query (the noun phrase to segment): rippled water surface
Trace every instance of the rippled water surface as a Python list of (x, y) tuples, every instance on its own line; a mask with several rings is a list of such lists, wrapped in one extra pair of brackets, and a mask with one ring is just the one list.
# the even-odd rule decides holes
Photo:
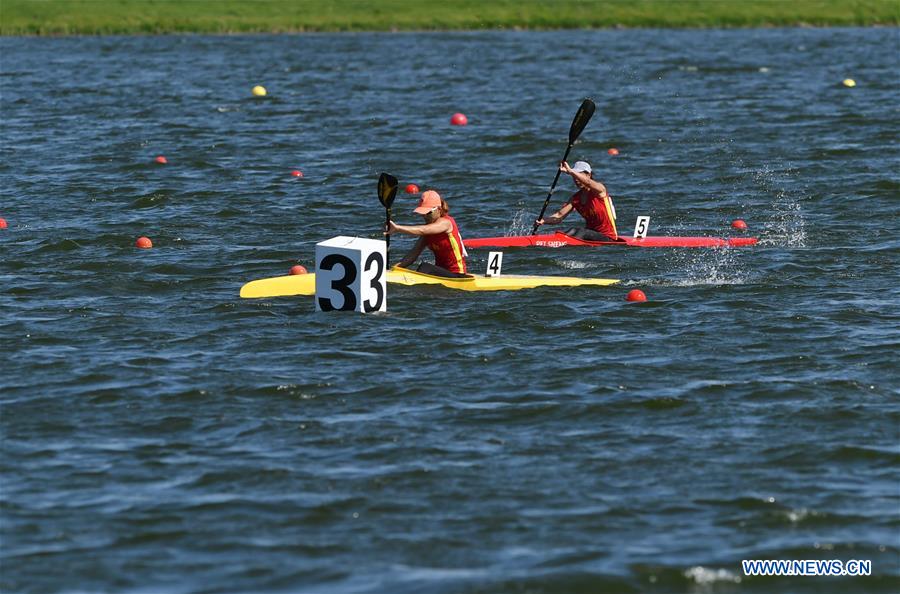
[[(533, 32), (204, 37), (0, 39), (0, 214), (10, 226), (0, 232), (0, 423), (2, 429), (0, 589), (5, 592), (491, 592), (895, 592), (900, 590), (900, 407), (898, 399), (900, 139), (898, 29)], [(622, 278), (623, 286), (463, 294), (438, 288), (390, 287), (387, 315), (316, 314), (311, 298), (240, 300), (237, 291), (248, 280), (284, 274), (296, 262), (312, 266), (315, 244), (338, 234), (377, 237), (383, 217), (375, 192), (380, 171), (442, 191), (466, 237), (522, 232), (540, 209), (573, 114), (585, 95), (597, 100), (597, 112), (571, 156), (590, 160), (616, 200), (620, 229), (629, 234), (637, 215), (649, 215), (653, 234), (732, 235), (730, 220), (744, 218), (761, 244), (740, 250), (506, 250), (504, 272)], [(747, 578), (741, 559), (869, 559), (872, 577)], [(400, 194), (394, 209), (408, 223), (416, 199)], [(631, 287), (649, 294), (645, 305), (623, 301)], [(448, 125), (456, 110), (468, 114), (468, 127)], [(132, 247), (140, 234), (154, 239), (152, 251)], [(469, 266), (482, 272), (486, 254), (473, 251)], [(265, 84), (270, 96), (254, 100), (249, 90)], [(392, 241), (395, 259), (412, 241)], [(573, 190), (564, 180), (554, 202)]]

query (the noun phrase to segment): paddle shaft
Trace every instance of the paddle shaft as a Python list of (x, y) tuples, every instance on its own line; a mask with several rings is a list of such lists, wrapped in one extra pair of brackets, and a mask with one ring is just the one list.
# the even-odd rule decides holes
[[(539, 215), (537, 219), (542, 219), (548, 206), (552, 196), (552, 193), (560, 177), (561, 171), (558, 167), (557, 171), (549, 191)], [(568, 144), (568, 145), (562, 160), (564, 162), (566, 161), (573, 145), (572, 143)], [(539, 226), (535, 221), (531, 234), (531, 235), (535, 235)]]
[[(390, 240), (390, 236), (389, 234), (385, 236), (386, 248), (386, 252), (385, 256), (386, 262), (386, 266), (390, 266), (389, 252)], [(391, 220), (391, 208), (386, 206), (386, 229), (388, 228)]]

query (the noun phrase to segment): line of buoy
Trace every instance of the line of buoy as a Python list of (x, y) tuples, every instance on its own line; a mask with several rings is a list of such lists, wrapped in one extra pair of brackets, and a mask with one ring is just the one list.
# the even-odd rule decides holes
[[(647, 296), (641, 289), (632, 289), (626, 296), (626, 302), (647, 302)], [(465, 126), (469, 123), (467, 116), (460, 112), (451, 115), (450, 124), (454, 126)], [(152, 241), (147, 237), (143, 236), (136, 239), (135, 246), (142, 249), (149, 249), (153, 246)], [(309, 273), (304, 266), (298, 264), (291, 267), (289, 271), (289, 275), (300, 275)], [(265, 87), (256, 84), (251, 91), (252, 95), (256, 97), (263, 97), (267, 95)], [(741, 219), (735, 219), (730, 225), (735, 229), (745, 231), (748, 227), (746, 222)], [(405, 193), (412, 195), (420, 192), (420, 187), (412, 182), (405, 186)], [(611, 156), (617, 156), (621, 153), (617, 147), (609, 147), (606, 152)], [(856, 87), (855, 80), (847, 78), (841, 83), (846, 87)], [(302, 170), (296, 169), (290, 171), (290, 175), (295, 178), (303, 178)], [(157, 164), (168, 164), (166, 156), (160, 155), (154, 159)], [(5, 229), (7, 225), (6, 221), (0, 217), (0, 229)]]

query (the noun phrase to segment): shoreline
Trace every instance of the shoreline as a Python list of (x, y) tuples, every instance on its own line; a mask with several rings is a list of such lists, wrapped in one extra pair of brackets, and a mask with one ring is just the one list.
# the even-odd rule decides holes
[(315, 0), (195, 0), (189, 3), (170, 0), (4, 0), (0, 5), (0, 36), (15, 37), (211, 34), (215, 35), (387, 32), (391, 33), (652, 29), (755, 29), (784, 28), (900, 27), (900, 3), (893, 0), (796, 0), (791, 3), (769, 0), (744, 0), (740, 2), (700, 0), (446, 0), (435, 6), (427, 0)]
[(725, 31), (791, 29), (804, 30), (827, 29), (877, 29), (898, 28), (900, 25), (884, 24), (879, 23), (868, 25), (814, 25), (804, 24), (788, 25), (732, 26), (676, 27), (654, 26), (625, 26), (605, 27), (553, 28), (501, 27), (489, 29), (405, 29), (383, 30), (378, 29), (338, 30), (245, 31), (170, 31), (148, 32), (96, 33), (0, 33), (0, 38), (14, 39), (19, 38), (37, 39), (41, 38), (52, 39), (100, 37), (147, 37), (160, 36), (182, 37), (195, 36), (224, 37), (287, 35), (403, 35), (440, 34), (457, 33), (461, 34), (482, 33), (544, 33), (558, 31), (583, 32), (590, 31)]

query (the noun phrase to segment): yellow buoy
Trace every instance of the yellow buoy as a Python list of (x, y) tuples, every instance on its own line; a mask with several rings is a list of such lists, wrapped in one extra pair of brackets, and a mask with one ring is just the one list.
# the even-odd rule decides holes
[(855, 81), (853, 79), (847, 78), (842, 81), (842, 84), (846, 87), (855, 87), (856, 85)]
[(255, 96), (259, 97), (266, 96), (267, 92), (265, 88), (263, 86), (257, 85), (252, 88), (252, 94)]

